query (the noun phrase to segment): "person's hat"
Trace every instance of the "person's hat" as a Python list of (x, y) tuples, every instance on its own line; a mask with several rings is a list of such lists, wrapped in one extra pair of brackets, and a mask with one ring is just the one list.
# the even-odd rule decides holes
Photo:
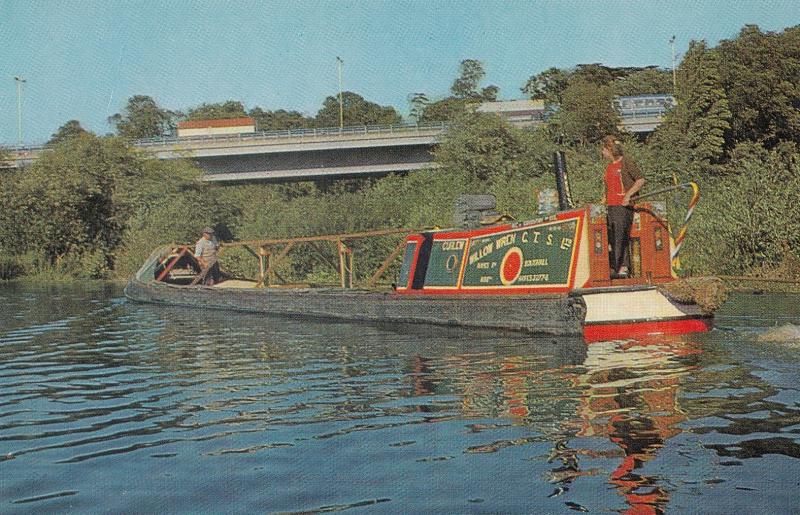
[(211, 227), (207, 227), (202, 230), (203, 235), (204, 234), (214, 234), (214, 229), (210, 228)]

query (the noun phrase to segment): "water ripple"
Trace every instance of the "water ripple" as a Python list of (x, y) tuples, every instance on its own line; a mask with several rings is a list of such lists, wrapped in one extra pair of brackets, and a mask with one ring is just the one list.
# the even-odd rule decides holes
[[(0, 471), (4, 478), (0, 497), (20, 509), (64, 511), (58, 499), (66, 496), (73, 511), (96, 511), (98, 505), (110, 512), (174, 511), (307, 513), (364, 508), (379, 512), (424, 512), (437, 505), (447, 512), (521, 512), (680, 510), (682, 496), (724, 496), (759, 511), (761, 480), (794, 488), (783, 478), (800, 474), (800, 413), (797, 383), (800, 357), (754, 347), (746, 328), (797, 315), (771, 306), (742, 314), (737, 304), (724, 318), (733, 329), (700, 336), (603, 342), (587, 347), (582, 341), (483, 335), (447, 330), (404, 330), (290, 320), (139, 305), (124, 302), (115, 289), (4, 291), (7, 310), (0, 315)], [(767, 464), (784, 459), (779, 476)]]

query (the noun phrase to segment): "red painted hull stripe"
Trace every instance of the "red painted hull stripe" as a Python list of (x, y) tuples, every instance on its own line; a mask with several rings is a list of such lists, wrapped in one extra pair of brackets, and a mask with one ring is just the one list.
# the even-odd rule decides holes
[(660, 334), (675, 335), (709, 331), (713, 324), (712, 318), (689, 318), (683, 319), (626, 323), (601, 324), (585, 325), (584, 330), (584, 338), (588, 341), (599, 341)]

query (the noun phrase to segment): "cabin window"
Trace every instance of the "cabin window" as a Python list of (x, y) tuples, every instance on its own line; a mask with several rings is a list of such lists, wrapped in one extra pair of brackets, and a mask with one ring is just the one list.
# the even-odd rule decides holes
[(417, 248), (417, 242), (407, 242), (406, 245), (404, 256), (398, 279), (397, 286), (400, 288), (407, 288), (410, 275), (411, 267)]
[(426, 275), (430, 258), (433, 241), (432, 233), (422, 233), (423, 239), (418, 252), (416, 264), (412, 279), (411, 286), (412, 289), (421, 289), (424, 287)]

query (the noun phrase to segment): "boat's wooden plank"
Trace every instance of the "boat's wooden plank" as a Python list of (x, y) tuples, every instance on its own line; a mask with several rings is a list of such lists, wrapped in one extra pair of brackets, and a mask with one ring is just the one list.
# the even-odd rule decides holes
[(177, 256), (174, 258), (172, 260), (159, 275), (156, 281), (162, 281), (168, 275), (170, 271), (180, 259), (188, 250), (188, 246), (183, 246)]
[(377, 282), (383, 275), (388, 268), (392, 263), (402, 252), (405, 248), (406, 244), (406, 240), (400, 242), (390, 254), (384, 261), (378, 269), (370, 278), (368, 282), (368, 287), (374, 287)]
[(231, 247), (249, 245), (255, 245), (260, 246), (292, 243), (311, 242), (326, 241), (333, 242), (380, 236), (396, 234), (408, 234), (420, 231), (416, 229), (400, 228), (402, 229), (387, 229), (361, 232), (314, 236), (257, 240), (251, 240), (232, 242), (224, 242), (220, 245), (224, 247)]

